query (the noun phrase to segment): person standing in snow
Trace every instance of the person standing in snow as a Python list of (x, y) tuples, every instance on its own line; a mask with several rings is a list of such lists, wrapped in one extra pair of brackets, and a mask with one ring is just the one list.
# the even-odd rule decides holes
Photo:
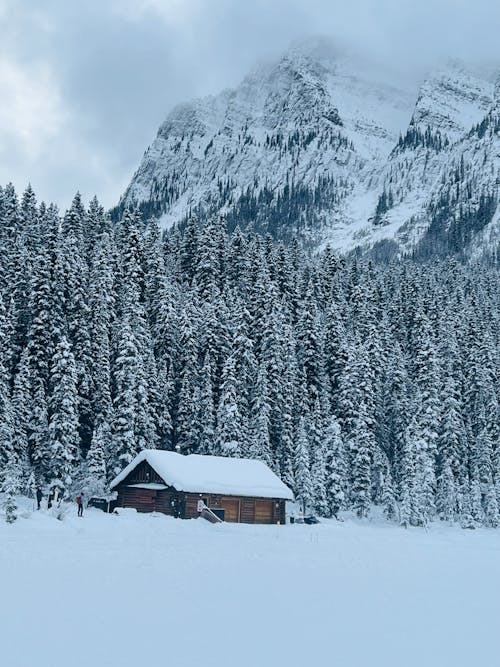
[(83, 508), (84, 496), (83, 492), (78, 496), (77, 496), (76, 500), (78, 507), (78, 517), (83, 517)]
[(37, 510), (40, 510), (41, 508), (41, 503), (43, 496), (41, 489), (38, 486), (36, 490)]

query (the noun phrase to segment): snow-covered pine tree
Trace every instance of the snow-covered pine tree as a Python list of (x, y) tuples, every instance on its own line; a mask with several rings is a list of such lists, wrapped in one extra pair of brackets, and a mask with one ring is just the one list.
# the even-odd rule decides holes
[(388, 467), (384, 476), (381, 498), (381, 504), (382, 504), (385, 517), (390, 521), (397, 521), (399, 518), (399, 506), (396, 495), (392, 474), (390, 468)]
[(327, 482), (326, 486), (330, 515), (339, 518), (339, 511), (344, 507), (346, 499), (347, 475), (347, 466), (346, 453), (339, 422), (333, 415), (328, 420), (325, 436), (326, 466), (327, 474)]
[(458, 496), (458, 505), (460, 513), (460, 524), (463, 529), (474, 529), (478, 527), (473, 515), (472, 506), (471, 486), (468, 480), (464, 480), (460, 488)]
[(402, 455), (401, 468), (400, 489), (399, 494), (401, 499), (400, 508), (400, 524), (406, 528), (411, 525), (416, 526), (425, 524), (420, 503), (421, 499), (418, 492), (418, 448), (420, 444), (415, 416), (414, 415), (405, 432), (404, 443)]
[(107, 231), (97, 235), (97, 231), (102, 223), (96, 199), (93, 203), (93, 209), (89, 212), (94, 229), (92, 233), (95, 237), (93, 246), (90, 272), (89, 303), (91, 311), (91, 318), (89, 324), (91, 338), (92, 360), (91, 368), (92, 406), (92, 421), (93, 429), (91, 441), (91, 449), (98, 432), (97, 438), (106, 458), (110, 455), (110, 438), (113, 419), (113, 411), (111, 391), (111, 346), (112, 327), (115, 317), (115, 301), (113, 289), (113, 255), (111, 238)]
[(311, 473), (313, 488), (313, 506), (315, 513), (322, 517), (328, 517), (330, 514), (330, 504), (328, 499), (327, 488), (329, 480), (328, 478), (327, 461), (326, 440), (323, 440), (319, 445), (315, 447), (313, 454), (313, 459), (311, 469)]
[(485, 520), (487, 525), (493, 528), (497, 528), (500, 523), (500, 516), (495, 486), (491, 483), (488, 486), (485, 496)]
[(33, 408), (33, 397), (31, 389), (32, 374), (28, 362), (27, 348), (26, 347), (21, 356), (17, 372), (14, 378), (14, 384), (12, 392), (11, 404), (13, 423), (12, 441), (11, 446), (17, 462), (19, 474), (24, 482), (29, 477), (29, 424), (31, 412)]
[(14, 523), (17, 518), (17, 506), (16, 495), (21, 491), (21, 475), (19, 466), (13, 453), (12, 454), (3, 473), (2, 478), (2, 482), (0, 487), (4, 495), (3, 506), (6, 523)]
[(225, 362), (222, 376), (221, 393), (217, 410), (217, 422), (215, 436), (215, 450), (218, 455), (225, 456), (237, 457), (241, 456), (242, 448), (242, 421), (238, 403), (237, 384), (235, 372), (235, 359), (231, 354)]
[(106, 422), (100, 422), (93, 432), (91, 444), (85, 461), (83, 473), (83, 486), (89, 496), (100, 496), (105, 495), (107, 486), (107, 470), (106, 461), (109, 450), (111, 438), (111, 425)]
[(199, 394), (198, 344), (195, 327), (198, 312), (194, 308), (187, 311), (183, 311), (179, 327), (180, 333), (181, 363), (180, 382), (176, 420), (176, 444), (182, 453), (192, 453), (197, 451), (199, 443), (199, 430), (197, 426), (197, 421)]
[(450, 461), (446, 460), (442, 466), (440, 474), (437, 481), (436, 507), (438, 515), (442, 520), (450, 522), (453, 521), (457, 505), (456, 492), (456, 485)]
[(294, 427), (295, 415), (298, 411), (296, 404), (296, 384), (297, 380), (296, 373), (295, 358), (293, 352), (293, 343), (290, 328), (287, 328), (286, 335), (284, 373), (282, 380), (282, 387), (281, 391), (282, 403), (280, 414), (280, 424), (279, 437), (275, 455), (277, 460), (276, 468), (279, 472), (282, 479), (290, 488), (294, 488), (295, 483), (294, 478), (294, 453), (295, 449), (294, 440), (295, 432)]
[(209, 353), (206, 353), (201, 372), (201, 384), (199, 398), (198, 415), (199, 424), (198, 428), (199, 436), (198, 453), (203, 454), (212, 454), (215, 450), (215, 418), (214, 395), (212, 376), (212, 367)]
[(32, 381), (33, 387), (32, 401), (33, 401), (28, 424), (28, 444), (30, 455), (30, 459), (34, 467), (37, 478), (46, 482), (50, 481), (50, 467), (52, 454), (50, 445), (47, 401), (45, 387), (41, 378), (35, 376)]
[(74, 357), (77, 376), (79, 433), (83, 449), (86, 451), (90, 445), (93, 423), (91, 390), (92, 368), (92, 352), (90, 332), (89, 283), (89, 266), (84, 253), (85, 213), (79, 193), (77, 193), (63, 221), (55, 269), (55, 291), (58, 296), (67, 327), (59, 333), (66, 336), (71, 347)]
[(115, 388), (113, 404), (114, 412), (114, 419), (112, 427), (113, 453), (110, 461), (110, 465), (114, 475), (118, 474), (124, 467), (130, 463), (138, 451), (135, 432), (136, 426), (137, 400), (136, 388), (137, 378), (137, 365), (139, 358), (136, 341), (133, 334), (129, 316), (125, 315), (118, 324), (116, 332), (116, 355), (114, 365), (114, 384)]
[(247, 453), (250, 458), (261, 460), (273, 468), (273, 463), (271, 451), (271, 408), (269, 396), (269, 391), (266, 367), (262, 362), (259, 367), (253, 394), (254, 397), (252, 407), (253, 418), (251, 426), (250, 442)]
[(56, 348), (52, 364), (51, 377), (52, 392), (50, 400), (49, 438), (50, 460), (48, 464), (49, 468), (50, 484), (52, 488), (57, 488), (62, 492), (71, 486), (79, 457), (79, 435), (77, 373), (74, 358), (68, 341), (63, 334)]
[(310, 281), (307, 287), (306, 293), (300, 307), (300, 312), (296, 330), (297, 344), (297, 359), (302, 366), (305, 378), (310, 409), (314, 408), (315, 401), (324, 393), (323, 353), (319, 328), (319, 320), (312, 281)]
[(295, 485), (294, 490), (295, 496), (302, 506), (304, 513), (310, 509), (313, 499), (313, 483), (311, 477), (309, 444), (305, 416), (299, 418), (296, 434), (295, 445), (294, 468), (294, 475)]
[(368, 515), (370, 504), (370, 487), (371, 483), (370, 466), (370, 458), (373, 447), (373, 438), (370, 431), (367, 413), (366, 403), (362, 402), (358, 405), (359, 415), (354, 420), (353, 427), (348, 437), (348, 445), (350, 453), (351, 463), (351, 500), (353, 508), (359, 518), (363, 518)]
[(56, 323), (52, 290), (52, 270), (48, 238), (46, 242), (42, 242), (37, 250), (37, 255), (34, 259), (30, 284), (30, 298), (29, 303), (30, 321), (27, 333), (26, 363), (48, 387), (50, 364), (54, 352), (55, 324)]

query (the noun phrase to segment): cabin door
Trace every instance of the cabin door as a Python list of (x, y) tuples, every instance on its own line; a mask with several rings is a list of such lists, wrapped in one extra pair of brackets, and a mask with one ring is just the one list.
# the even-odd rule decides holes
[(156, 491), (149, 490), (145, 489), (136, 489), (140, 492), (137, 495), (137, 510), (140, 512), (151, 512), (155, 511), (156, 497)]
[(255, 523), (264, 524), (273, 524), (273, 500), (256, 500), (255, 505)]
[(239, 522), (240, 518), (240, 502), (238, 499), (226, 498), (222, 498), (219, 505), (224, 511), (224, 520), (227, 522)]

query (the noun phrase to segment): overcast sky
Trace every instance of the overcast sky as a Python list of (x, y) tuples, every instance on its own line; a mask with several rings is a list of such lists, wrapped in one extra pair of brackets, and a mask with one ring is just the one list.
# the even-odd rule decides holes
[(364, 51), (378, 60), (392, 62), (414, 74), (436, 59), (449, 55), (478, 60), (500, 60), (500, 0), (47, 0), (0, 0), (0, 185), (11, 180), (20, 191), (30, 181), (39, 197), (66, 206), (78, 188), (87, 199), (95, 193), (106, 207), (115, 204), (165, 116), (175, 103), (237, 84), (254, 62), (278, 55), (293, 40), (317, 33), (329, 35), (351, 49)]

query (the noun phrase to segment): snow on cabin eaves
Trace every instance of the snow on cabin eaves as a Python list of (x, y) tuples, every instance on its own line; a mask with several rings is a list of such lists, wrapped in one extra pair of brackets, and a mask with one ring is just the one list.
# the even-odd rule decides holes
[(292, 492), (271, 470), (267, 465), (260, 461), (254, 460), (190, 454), (186, 456), (173, 452), (161, 450), (143, 450), (133, 460), (111, 483), (110, 487), (114, 488), (128, 476), (140, 462), (146, 461), (166, 483), (179, 491), (195, 493), (207, 493), (293, 500)]

